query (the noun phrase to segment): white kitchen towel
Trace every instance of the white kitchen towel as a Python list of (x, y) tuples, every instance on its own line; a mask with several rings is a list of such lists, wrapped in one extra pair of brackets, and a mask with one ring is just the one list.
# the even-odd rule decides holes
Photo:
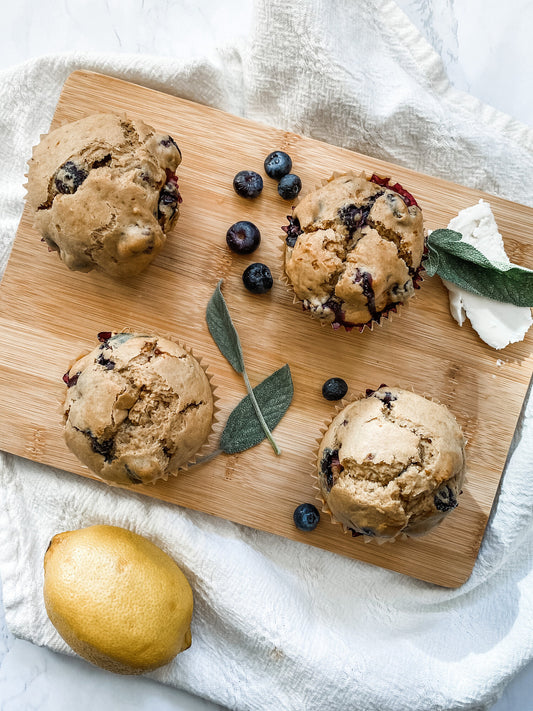
[[(15, 634), (64, 653), (69, 651), (47, 619), (42, 600), (42, 560), (49, 540), (56, 532), (99, 523), (121, 525), (149, 537), (172, 555), (184, 569), (194, 589), (193, 647), (151, 676), (239, 710), (451, 711), (458, 709), (487, 709), (512, 675), (533, 657), (533, 479), (533, 409), (524, 411), (498, 497), (472, 576), (459, 590), (448, 590), (303, 545), (3, 454), (0, 460), (0, 566), (8, 625)], [(253, 34), (246, 45), (223, 50), (217, 58), (185, 65), (174, 60), (145, 57), (68, 55), (43, 58), (0, 74), (0, 237), (2, 266), (6, 261), (22, 209), (25, 163), (40, 133), (48, 128), (62, 84), (72, 69), (94, 69), (163, 90), (532, 205), (533, 131), (450, 87), (438, 57), (391, 0), (322, 0), (308, 1), (264, 0), (256, 5)]]

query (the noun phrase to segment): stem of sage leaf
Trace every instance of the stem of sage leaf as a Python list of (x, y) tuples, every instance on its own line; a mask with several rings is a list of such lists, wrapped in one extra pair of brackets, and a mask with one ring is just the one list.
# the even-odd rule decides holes
[(218, 448), (206, 455), (197, 459), (193, 464), (189, 465), (188, 470), (195, 466), (203, 464), (213, 459), (220, 454), (223, 453), (223, 449)]
[(277, 456), (281, 454), (281, 450), (276, 443), (268, 426), (261, 411), (254, 394), (245, 368), (242, 373), (245, 382), (246, 388), (255, 411), (262, 428), (265, 434)]

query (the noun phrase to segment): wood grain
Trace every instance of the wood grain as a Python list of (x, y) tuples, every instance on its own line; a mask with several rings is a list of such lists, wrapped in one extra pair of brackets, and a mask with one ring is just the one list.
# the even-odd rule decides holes
[[(161, 255), (135, 281), (113, 282), (104, 274), (70, 272), (41, 242), (25, 209), (0, 290), (0, 445), (4, 450), (85, 476), (91, 474), (70, 453), (63, 442), (60, 406), (65, 394), (61, 377), (78, 353), (95, 346), (97, 332), (127, 328), (170, 335), (187, 344), (210, 366), (221, 409), (217, 430), (244, 394), (243, 383), (219, 353), (206, 328), (205, 307), (219, 278), (224, 278), (224, 293), (242, 341), (251, 381), (256, 384), (286, 362), (290, 363), (295, 387), (294, 403), (274, 433), (284, 453), (278, 458), (266, 442), (240, 455), (222, 456), (167, 482), (131, 488), (139, 492), (445, 586), (457, 587), (471, 574), (532, 371), (531, 337), (498, 353), (482, 343), (468, 325), (459, 329), (449, 314), (446, 292), (438, 278), (426, 279), (413, 303), (372, 332), (335, 332), (302, 313), (280, 280), (280, 225), (285, 224), (290, 205), (279, 198), (274, 181), (266, 178), (263, 194), (253, 202), (238, 197), (232, 189), (232, 176), (241, 169), (261, 170), (264, 157), (274, 149), (288, 150), (307, 190), (334, 171), (355, 170), (391, 175), (415, 195), (423, 210), (427, 229), (446, 225), (453, 214), (482, 198), (489, 199), (512, 260), (533, 268), (533, 209), (342, 149), (233, 116), (188, 101), (102, 75), (79, 71), (70, 75), (61, 94), (52, 127), (100, 111), (125, 112), (175, 136), (184, 155), (179, 177), (183, 201), (181, 216)], [(451, 409), (468, 435), (468, 481), (458, 507), (439, 528), (424, 538), (377, 546), (345, 535), (324, 516), (317, 530), (307, 535), (295, 530), (291, 515), (297, 504), (314, 499), (311, 459), (322, 423), (333, 416), (334, 406), (321, 397), (321, 384), (332, 375), (346, 378), (352, 395), (384, 383), (410, 388), (443, 402)], [(226, 229), (238, 219), (250, 219), (259, 226), (263, 238), (259, 251), (245, 258), (231, 253), (224, 242)], [(276, 283), (271, 293), (260, 298), (247, 293), (241, 282), (242, 270), (254, 260), (271, 264)]]

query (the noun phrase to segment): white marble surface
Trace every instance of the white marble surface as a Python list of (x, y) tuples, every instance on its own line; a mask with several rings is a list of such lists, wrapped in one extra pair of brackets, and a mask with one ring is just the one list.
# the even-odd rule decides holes
[[(84, 50), (142, 53), (188, 58), (211, 53), (216, 46), (241, 41), (248, 31), (252, 18), (252, 3), (245, 0), (173, 0), (46, 0), (2, 0), (0, 30), (0, 70), (44, 53)], [(508, 0), (503, 4), (495, 0), (397, 0), (409, 17), (440, 54), (453, 85), (533, 126), (533, 94), (530, 89), (533, 72), (533, 47), (529, 31), (533, 25), (533, 3), (529, 0)], [(0, 711), (24, 711), (29, 708), (44, 711), (91, 711), (95, 709), (150, 709), (155, 711), (178, 710), (196, 711), (220, 708), (206, 701), (142, 678), (118, 677), (95, 668), (78, 659), (59, 655), (14, 638), (5, 627), (3, 608), (0, 603)], [(492, 711), (526, 711), (533, 708), (533, 664), (516, 676)]]

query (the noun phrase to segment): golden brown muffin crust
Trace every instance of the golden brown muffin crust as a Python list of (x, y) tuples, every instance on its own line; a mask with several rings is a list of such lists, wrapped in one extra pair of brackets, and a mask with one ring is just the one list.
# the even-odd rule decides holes
[(70, 269), (88, 272), (95, 268), (119, 277), (134, 275), (144, 269), (160, 251), (166, 240), (166, 234), (178, 217), (180, 199), (175, 172), (181, 161), (181, 154), (177, 145), (170, 136), (157, 133), (142, 121), (111, 114), (95, 114), (61, 127), (42, 137), (29, 162), (27, 201), (33, 212), (34, 223), (51, 251), (56, 251)]
[(213, 397), (209, 380), (197, 360), (174, 341), (156, 336), (145, 336), (123, 333), (110, 337), (90, 353), (73, 364), (65, 379), (69, 387), (64, 407), (66, 443), (73, 453), (96, 474), (106, 481), (124, 484), (133, 483), (148, 483), (177, 472), (178, 468), (191, 461), (210, 433), (213, 415)]
[(322, 495), (334, 518), (357, 533), (392, 539), (400, 533), (421, 534), (441, 521), (446, 514), (456, 506), (465, 473), (465, 440), (457, 423), (446, 407), (406, 390), (383, 386), (368, 396), (346, 406), (334, 419), (325, 434), (318, 452), (318, 479)]
[(416, 205), (407, 205), (402, 196), (390, 188), (379, 185), (362, 177), (349, 174), (334, 178), (304, 197), (295, 208), (286, 242), (285, 257), (285, 273), (297, 297), (314, 316), (333, 325), (361, 326), (372, 321), (379, 321), (381, 315), (400, 303), (406, 302), (414, 293), (415, 278), (423, 256), (424, 244), (422, 213)]

